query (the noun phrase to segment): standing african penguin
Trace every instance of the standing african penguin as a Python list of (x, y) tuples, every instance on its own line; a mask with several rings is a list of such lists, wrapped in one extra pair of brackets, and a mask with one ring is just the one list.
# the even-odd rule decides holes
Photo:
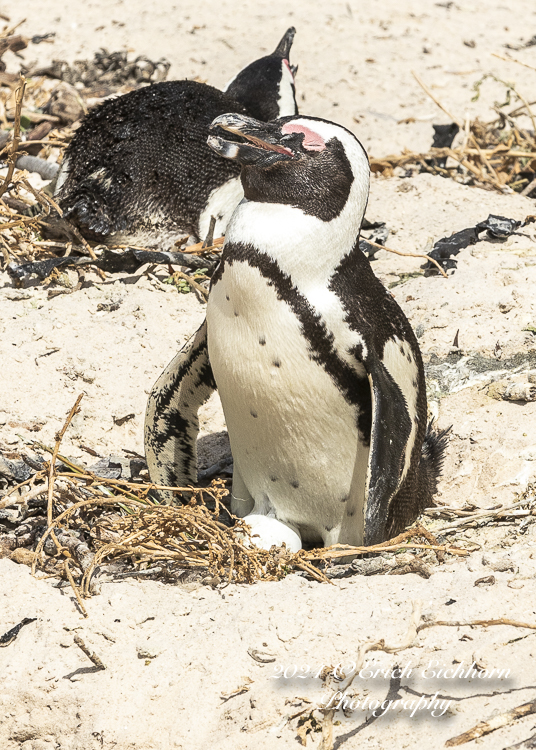
[(243, 196), (239, 175), (241, 165), (222, 160), (207, 145), (208, 130), (213, 118), (230, 111), (251, 115), (263, 121), (297, 113), (294, 80), (295, 67), (289, 65), (289, 55), (296, 29), (289, 28), (272, 54), (255, 61), (242, 70), (228, 85), (225, 92), (194, 81), (174, 81), (157, 84), (105, 101), (86, 116), (68, 148), (56, 185), (56, 196), (65, 216), (78, 225), (85, 236), (106, 243), (129, 243), (166, 249), (187, 232), (196, 239), (206, 238), (212, 216), (216, 217), (215, 236), (223, 234), (232, 212)]
[(369, 193), (369, 163), (363, 147), (349, 130), (322, 119), (290, 116), (268, 124), (238, 114), (224, 114), (213, 121), (209, 143), (216, 152), (240, 165), (244, 196), (229, 222), (220, 266), (213, 276), (205, 323), (163, 373), (150, 394), (146, 418), (146, 451), (152, 482), (175, 486), (196, 481), (197, 409), (217, 386), (222, 401), (234, 462), (232, 510), (251, 525), (261, 547), (285, 541), (292, 550), (306, 544), (375, 544), (391, 537), (416, 518), (434, 494), (447, 438), (428, 430), (424, 372), (417, 340), (402, 310), (376, 277), (359, 247), (359, 233)]

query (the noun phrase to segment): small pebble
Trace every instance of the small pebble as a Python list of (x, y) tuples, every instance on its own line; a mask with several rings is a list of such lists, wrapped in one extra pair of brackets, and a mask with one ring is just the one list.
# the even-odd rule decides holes
[(511, 311), (516, 303), (512, 300), (510, 299), (508, 300), (503, 300), (498, 302), (498, 307), (501, 313), (505, 314)]
[(482, 557), (482, 564), (489, 567), (493, 570), (497, 572), (515, 571), (515, 564), (511, 559), (505, 556), (501, 556), (491, 553), (484, 553)]

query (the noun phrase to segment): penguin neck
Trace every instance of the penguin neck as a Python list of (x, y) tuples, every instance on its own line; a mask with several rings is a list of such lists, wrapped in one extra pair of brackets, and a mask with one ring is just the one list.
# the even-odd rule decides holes
[(339, 215), (333, 220), (326, 222), (295, 207), (288, 205), (251, 201), (244, 198), (235, 211), (227, 228), (224, 254), (231, 259), (233, 243), (249, 246), (253, 263), (255, 254), (264, 254), (277, 263), (279, 267), (301, 287), (326, 287), (331, 277), (342, 261), (356, 246), (363, 217), (365, 212), (368, 189), (360, 191), (359, 200), (349, 200)]

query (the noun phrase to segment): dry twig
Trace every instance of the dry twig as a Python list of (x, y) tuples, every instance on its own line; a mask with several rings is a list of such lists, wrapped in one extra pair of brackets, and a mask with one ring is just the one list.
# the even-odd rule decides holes
[(83, 603), (76, 585), (69, 567), (69, 560), (67, 557), (64, 562), (64, 572), (72, 588), (80, 608), (83, 614), (87, 619), (88, 613)]
[(417, 82), (425, 92), (448, 117), (459, 126), (461, 130), (463, 127), (463, 123), (457, 118), (452, 115), (441, 102), (437, 99), (426, 85), (418, 75), (413, 71), (411, 71), (413, 76)]
[(209, 292), (202, 286), (195, 281), (193, 277), (180, 271), (175, 271), (173, 276), (184, 280), (194, 289), (199, 293), (200, 293), (205, 301), (208, 299)]
[(200, 242), (185, 248), (181, 249), (181, 252), (188, 254), (201, 254), (210, 253), (221, 252), (225, 239), (225, 237), (219, 237), (221, 238), (214, 239), (211, 245), (204, 247), (204, 242)]
[(521, 61), (514, 58), (508, 57), (503, 56), (496, 53), (492, 53), (493, 56), (501, 60), (508, 62), (513, 62), (528, 68), (536, 72), (536, 68)]
[(392, 249), (368, 239), (363, 241), (375, 247), (401, 256), (416, 257), (425, 259), (436, 266), (441, 274), (446, 278), (448, 278), (447, 274), (437, 261), (433, 258), (428, 255), (424, 254), (405, 252), (400, 251)]
[(26, 79), (21, 75), (20, 81), (15, 93), (16, 103), (13, 136), (8, 163), (8, 171), (3, 183), (0, 187), (0, 197), (6, 192), (11, 182), (16, 162), (18, 156), (17, 151), (21, 139), (20, 130), (20, 124), (22, 105), (26, 84)]
[(488, 721), (480, 723), (467, 732), (450, 739), (445, 743), (445, 747), (452, 747), (461, 745), (490, 733), (500, 728), (504, 727), (525, 716), (536, 713), (536, 700), (531, 702), (521, 705), (506, 712), (494, 717)]
[[(58, 454), (61, 441), (76, 411), (84, 394), (80, 394), (75, 404), (68, 415), (60, 432), (58, 433), (55, 446), (49, 466), (48, 481), (47, 508), (47, 514), (48, 528), (56, 546), (58, 553), (61, 553), (61, 547), (53, 532), (53, 498), (55, 474), (55, 462)], [(47, 535), (45, 534), (42, 538), (38, 546), (32, 566), (32, 574), (35, 574), (35, 570), (39, 555), (43, 546)]]
[(77, 633), (74, 636), (74, 641), (75, 643), (98, 669), (105, 670), (106, 668), (101, 659), (95, 653), (90, 651), (86, 645), (81, 637)]
[[(60, 432), (58, 433), (54, 450), (50, 463), (49, 469), (48, 484), (47, 507), (47, 519), (49, 527), (52, 523), (53, 505), (52, 507), (55, 475), (55, 463), (63, 437), (72, 419), (77, 412), (80, 403), (84, 395), (82, 392), (78, 397), (76, 402), (68, 415)], [(59, 552), (61, 548), (55, 539)]]
[(506, 618), (500, 618), (498, 619), (466, 621), (436, 621), (429, 623), (428, 622), (422, 623), (418, 626), (417, 631), (419, 632), (424, 629), (437, 626), (456, 627), (478, 626), (489, 627), (487, 626), (503, 625), (531, 629), (536, 631), (536, 625), (531, 624)]

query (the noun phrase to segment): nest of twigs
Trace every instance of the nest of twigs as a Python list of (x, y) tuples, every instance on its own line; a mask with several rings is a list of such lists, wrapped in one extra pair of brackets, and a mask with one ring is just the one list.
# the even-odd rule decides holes
[[(418, 76), (414, 74), (417, 81), (438, 106), (453, 120), (452, 137), (461, 133), (461, 142), (458, 146), (434, 147), (423, 154), (407, 150), (401, 154), (371, 159), (371, 170), (386, 177), (400, 174), (400, 167), (409, 175), (413, 172), (428, 172), (450, 178), (462, 183), (500, 192), (514, 191), (526, 195), (536, 195), (536, 119), (527, 100), (516, 89), (513, 83), (506, 83), (488, 75), (475, 83), (475, 100), (480, 94), (480, 86), (485, 78), (492, 78), (507, 87), (506, 101), (502, 105), (494, 104), (498, 119), (485, 123), (478, 119), (462, 121), (448, 112), (425, 85)], [(521, 127), (518, 120), (521, 116), (529, 117), (532, 127), (531, 131)], [(513, 96), (517, 100), (516, 107), (507, 111)]]
[[(265, 550), (256, 547), (248, 526), (230, 513), (227, 504), (228, 492), (223, 479), (214, 479), (209, 487), (164, 488), (145, 481), (131, 482), (120, 479), (105, 479), (61, 455), (59, 451), (62, 438), (79, 406), (82, 394), (71, 410), (53, 448), (37, 446), (53, 454), (32, 476), (6, 490), (0, 499), (0, 510), (23, 507), (27, 513), (10, 533), (0, 535), (0, 553), (12, 555), (22, 548), (32, 551), (21, 562), (32, 563), (32, 569), (65, 576), (70, 582), (83, 609), (82, 597), (95, 593), (95, 575), (120, 562), (142, 576), (147, 565), (160, 565), (164, 579), (180, 580), (179, 572), (200, 571), (210, 583), (251, 583), (258, 580), (277, 580), (298, 569), (316, 581), (328, 581), (324, 570), (338, 560), (358, 555), (413, 550), (434, 552), (440, 560), (445, 553), (466, 556), (467, 550), (441, 544), (419, 524), (390, 541), (370, 547), (351, 547), (347, 545), (292, 553), (283, 546)], [(162, 505), (153, 497), (153, 490), (170, 489), (177, 498), (177, 505)], [(75, 582), (70, 567), (71, 563), (79, 569), (79, 581)], [(46, 505), (46, 518), (42, 514)]]

